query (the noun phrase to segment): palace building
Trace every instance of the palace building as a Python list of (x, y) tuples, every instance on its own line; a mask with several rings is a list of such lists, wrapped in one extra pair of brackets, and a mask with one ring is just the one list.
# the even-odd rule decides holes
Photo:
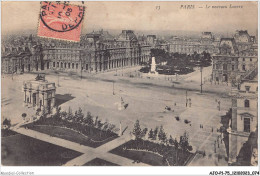
[(201, 53), (204, 51), (210, 53), (210, 54), (215, 53), (218, 51), (218, 47), (217, 47), (219, 42), (220, 41), (216, 40), (211, 32), (203, 32), (200, 38), (180, 38), (176, 36), (171, 39), (169, 43), (169, 52), (176, 53), (174, 52), (189, 54), (193, 54), (194, 52)]
[(236, 83), (240, 82), (243, 76), (251, 71), (255, 69), (258, 61), (257, 43), (254, 43), (253, 37), (248, 35), (246, 30), (241, 32), (237, 32), (234, 36), (234, 38), (222, 38), (219, 45), (219, 52), (213, 55), (212, 81), (216, 83), (223, 82), (229, 82)]
[[(237, 89), (233, 87), (232, 96), (232, 116), (231, 123), (227, 131), (229, 134), (229, 158), (228, 162), (231, 164), (237, 162), (239, 162), (237, 157), (240, 151), (244, 144), (248, 141), (250, 134), (257, 133), (258, 117), (258, 75), (257, 67), (248, 74), (243, 77)], [(253, 152), (254, 148), (250, 149), (246, 149)], [(256, 148), (257, 151), (257, 145)], [(249, 153), (251, 152), (247, 151)], [(251, 146), (254, 147), (256, 146)]]
[[(30, 36), (22, 39), (18, 43), (12, 42), (12, 44), (3, 44), (2, 51), (2, 67), (1, 69), (2, 73), (19, 73), (43, 70), (53, 70), (69, 72), (94, 73), (101, 72), (138, 65), (143, 62), (147, 62), (150, 58), (150, 49), (157, 46), (155, 41), (156, 36), (148, 37), (149, 40), (142, 41), (138, 41), (137, 37), (132, 30), (122, 30), (122, 33), (115, 38), (106, 31), (101, 30), (99, 31), (94, 31), (81, 37), (81, 41), (79, 43), (75, 43), (50, 39), (44, 39)], [(158, 47), (165, 49), (168, 48), (159, 42)]]

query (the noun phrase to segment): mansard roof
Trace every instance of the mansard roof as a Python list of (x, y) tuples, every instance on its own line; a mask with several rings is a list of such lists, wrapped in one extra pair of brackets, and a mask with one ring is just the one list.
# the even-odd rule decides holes
[(118, 40), (121, 41), (128, 40), (133, 41), (137, 41), (137, 39), (136, 35), (135, 35), (133, 30), (122, 30), (122, 33), (118, 36)]
[(233, 39), (235, 38), (221, 38), (219, 46), (220, 46), (220, 48), (225, 45), (230, 47), (233, 48), (235, 54), (238, 50), (235, 40)]
[(108, 31), (100, 30), (98, 31), (93, 31), (90, 33), (86, 34), (87, 39), (88, 38), (92, 38), (94, 37), (99, 38), (99, 39), (104, 41), (105, 40), (114, 40), (115, 38), (115, 37), (111, 35)]

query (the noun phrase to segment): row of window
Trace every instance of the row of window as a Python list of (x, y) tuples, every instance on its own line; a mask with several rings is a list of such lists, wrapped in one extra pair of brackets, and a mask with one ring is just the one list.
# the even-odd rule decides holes
[(62, 68), (66, 68), (70, 69), (72, 65), (72, 69), (74, 69), (74, 67), (76, 64), (76, 69), (78, 69), (78, 64), (77, 62), (74, 66), (74, 63), (71, 64), (71, 63), (66, 64), (68, 63), (61, 63), (63, 62), (59, 63), (58, 61), (56, 66), (56, 62), (53, 62), (53, 67), (55, 67), (60, 68), (58, 67)]
[[(236, 61), (235, 60), (237, 61), (237, 59), (233, 58), (232, 57), (232, 61)], [(242, 61), (245, 61), (245, 58), (242, 58)], [(251, 61), (249, 62), (252, 62), (252, 58), (248, 59)]]
[[(59, 63), (58, 61), (56, 66), (56, 62), (53, 62), (53, 67), (57, 66), (58, 69), (59, 67), (62, 68), (66, 68), (70, 69), (71, 67), (73, 70), (75, 65), (76, 67), (77, 70), (78, 68), (78, 63), (74, 64), (75, 63), (70, 64), (72, 63), (61, 63), (63, 62)], [(85, 67), (86, 70), (88, 70), (88, 64), (86, 64)], [(83, 67), (82, 68), (83, 70)]]
[[(220, 65), (218, 64), (214, 64), (213, 66), (214, 70), (216, 67), (216, 69), (220, 69)], [(231, 65), (232, 71), (235, 71), (233, 70), (238, 69), (238, 66), (235, 67), (235, 65)], [(223, 64), (223, 70), (227, 70), (227, 64)], [(246, 65), (242, 65), (242, 70), (245, 71), (246, 71)]]

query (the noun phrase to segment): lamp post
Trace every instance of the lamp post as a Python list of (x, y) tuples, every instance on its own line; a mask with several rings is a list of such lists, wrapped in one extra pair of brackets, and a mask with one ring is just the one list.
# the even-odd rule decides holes
[(113, 84), (113, 95), (115, 95), (114, 88), (114, 81)]
[(81, 77), (80, 75), (82, 81), (82, 69), (83, 71), (82, 63), (82, 59), (80, 59), (81, 65), (80, 63), (81, 71)]
[(203, 67), (201, 65), (200, 69), (201, 75), (201, 86), (200, 84), (201, 88), (200, 93), (202, 93), (202, 84), (203, 86), (202, 81), (202, 73)]
[(186, 91), (186, 108), (188, 103), (187, 94), (187, 89)]

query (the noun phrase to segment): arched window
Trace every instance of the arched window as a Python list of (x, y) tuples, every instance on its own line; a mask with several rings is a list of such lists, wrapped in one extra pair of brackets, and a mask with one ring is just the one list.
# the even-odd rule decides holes
[(70, 63), (68, 63), (68, 67), (70, 70)]
[(76, 63), (76, 69), (78, 69), (78, 63)]
[(72, 69), (74, 69), (74, 63), (72, 63)]
[(57, 67), (59, 67), (59, 62), (57, 62)]
[(61, 68), (63, 68), (63, 63), (61, 61)]
[(249, 100), (245, 100), (244, 103), (245, 108), (246, 107), (250, 107), (250, 103)]
[(66, 68), (66, 63), (64, 63), (64, 68)]
[(53, 67), (55, 67), (55, 62), (53, 62)]

